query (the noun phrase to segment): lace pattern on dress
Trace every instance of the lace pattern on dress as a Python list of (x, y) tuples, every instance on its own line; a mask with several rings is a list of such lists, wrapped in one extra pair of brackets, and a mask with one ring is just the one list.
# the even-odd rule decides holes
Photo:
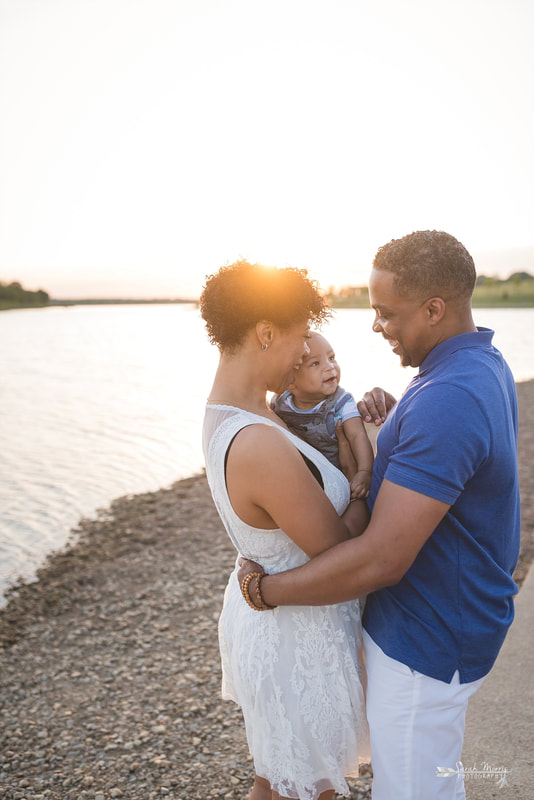
[[(358, 601), (323, 607), (280, 607), (268, 612), (258, 613), (248, 607), (242, 598), (234, 570), (227, 585), (219, 627), (220, 648), (223, 674), (222, 692), (224, 698), (233, 700), (242, 707), (248, 741), (257, 774), (267, 779), (281, 796), (303, 800), (315, 800), (322, 792), (331, 789), (342, 795), (349, 794), (345, 776), (358, 774), (359, 761), (368, 759), (368, 735), (364, 704), (365, 677), (362, 656), (360, 605)], [(267, 572), (273, 573), (297, 566), (308, 560), (307, 556), (281, 529), (267, 530), (253, 528), (242, 521), (233, 510), (226, 491), (224, 460), (229, 443), (240, 429), (251, 424), (273, 424), (264, 418), (232, 407), (208, 406), (204, 428), (204, 443), (207, 476), (217, 510), (237, 551), (261, 564)], [(326, 493), (338, 513), (342, 513), (349, 501), (349, 487), (345, 477), (316, 450), (280, 426), (286, 435), (320, 470)]]

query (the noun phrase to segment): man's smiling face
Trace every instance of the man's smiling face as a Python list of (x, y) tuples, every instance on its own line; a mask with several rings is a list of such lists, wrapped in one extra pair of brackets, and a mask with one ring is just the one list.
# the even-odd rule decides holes
[(402, 366), (418, 367), (435, 344), (429, 322), (429, 318), (426, 301), (399, 295), (394, 288), (394, 274), (390, 271), (373, 269), (369, 281), (369, 294), (371, 306), (375, 312), (375, 319), (373, 323), (373, 330), (385, 338), (396, 355), (400, 356)]

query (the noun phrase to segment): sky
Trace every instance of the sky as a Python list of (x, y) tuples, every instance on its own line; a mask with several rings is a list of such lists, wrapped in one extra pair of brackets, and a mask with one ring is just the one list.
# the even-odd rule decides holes
[(478, 273), (506, 276), (516, 270), (534, 271), (534, 3), (530, 0), (147, 0), (0, 0), (0, 281), (18, 280), (28, 289), (44, 288), (53, 297), (198, 297), (207, 274), (239, 258), (271, 265), (305, 267), (323, 288), (366, 284), (374, 253), (382, 244), (418, 229), (444, 229), (462, 241), (475, 258)]

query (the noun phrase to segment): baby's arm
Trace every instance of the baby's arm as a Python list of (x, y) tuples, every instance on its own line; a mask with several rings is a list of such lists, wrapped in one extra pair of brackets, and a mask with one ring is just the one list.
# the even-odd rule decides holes
[(351, 485), (351, 498), (364, 498), (368, 496), (370, 486), (374, 457), (372, 445), (367, 435), (362, 419), (359, 417), (353, 417), (343, 422), (343, 431), (349, 443), (356, 462), (356, 471), (352, 474), (348, 474), (347, 477)]

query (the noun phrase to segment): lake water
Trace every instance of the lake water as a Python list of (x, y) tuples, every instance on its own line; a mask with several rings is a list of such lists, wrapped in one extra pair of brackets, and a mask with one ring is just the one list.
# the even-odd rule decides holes
[[(91, 516), (117, 496), (158, 489), (202, 471), (201, 430), (204, 407), (218, 359), (217, 349), (209, 345), (197, 307), (193, 305), (91, 306), (11, 311), (0, 314), (1, 371), (0, 382), (0, 592), (19, 575), (30, 577), (49, 551), (65, 545), (69, 532), (82, 516)], [(380, 384), (399, 397), (414, 371), (403, 369), (381, 337), (371, 332), (371, 310), (339, 310), (324, 331), (336, 350), (342, 373), (342, 385), (358, 397), (367, 389)], [(476, 309), (475, 323), (496, 329), (494, 342), (508, 359), (516, 380), (534, 379), (534, 309)]]

